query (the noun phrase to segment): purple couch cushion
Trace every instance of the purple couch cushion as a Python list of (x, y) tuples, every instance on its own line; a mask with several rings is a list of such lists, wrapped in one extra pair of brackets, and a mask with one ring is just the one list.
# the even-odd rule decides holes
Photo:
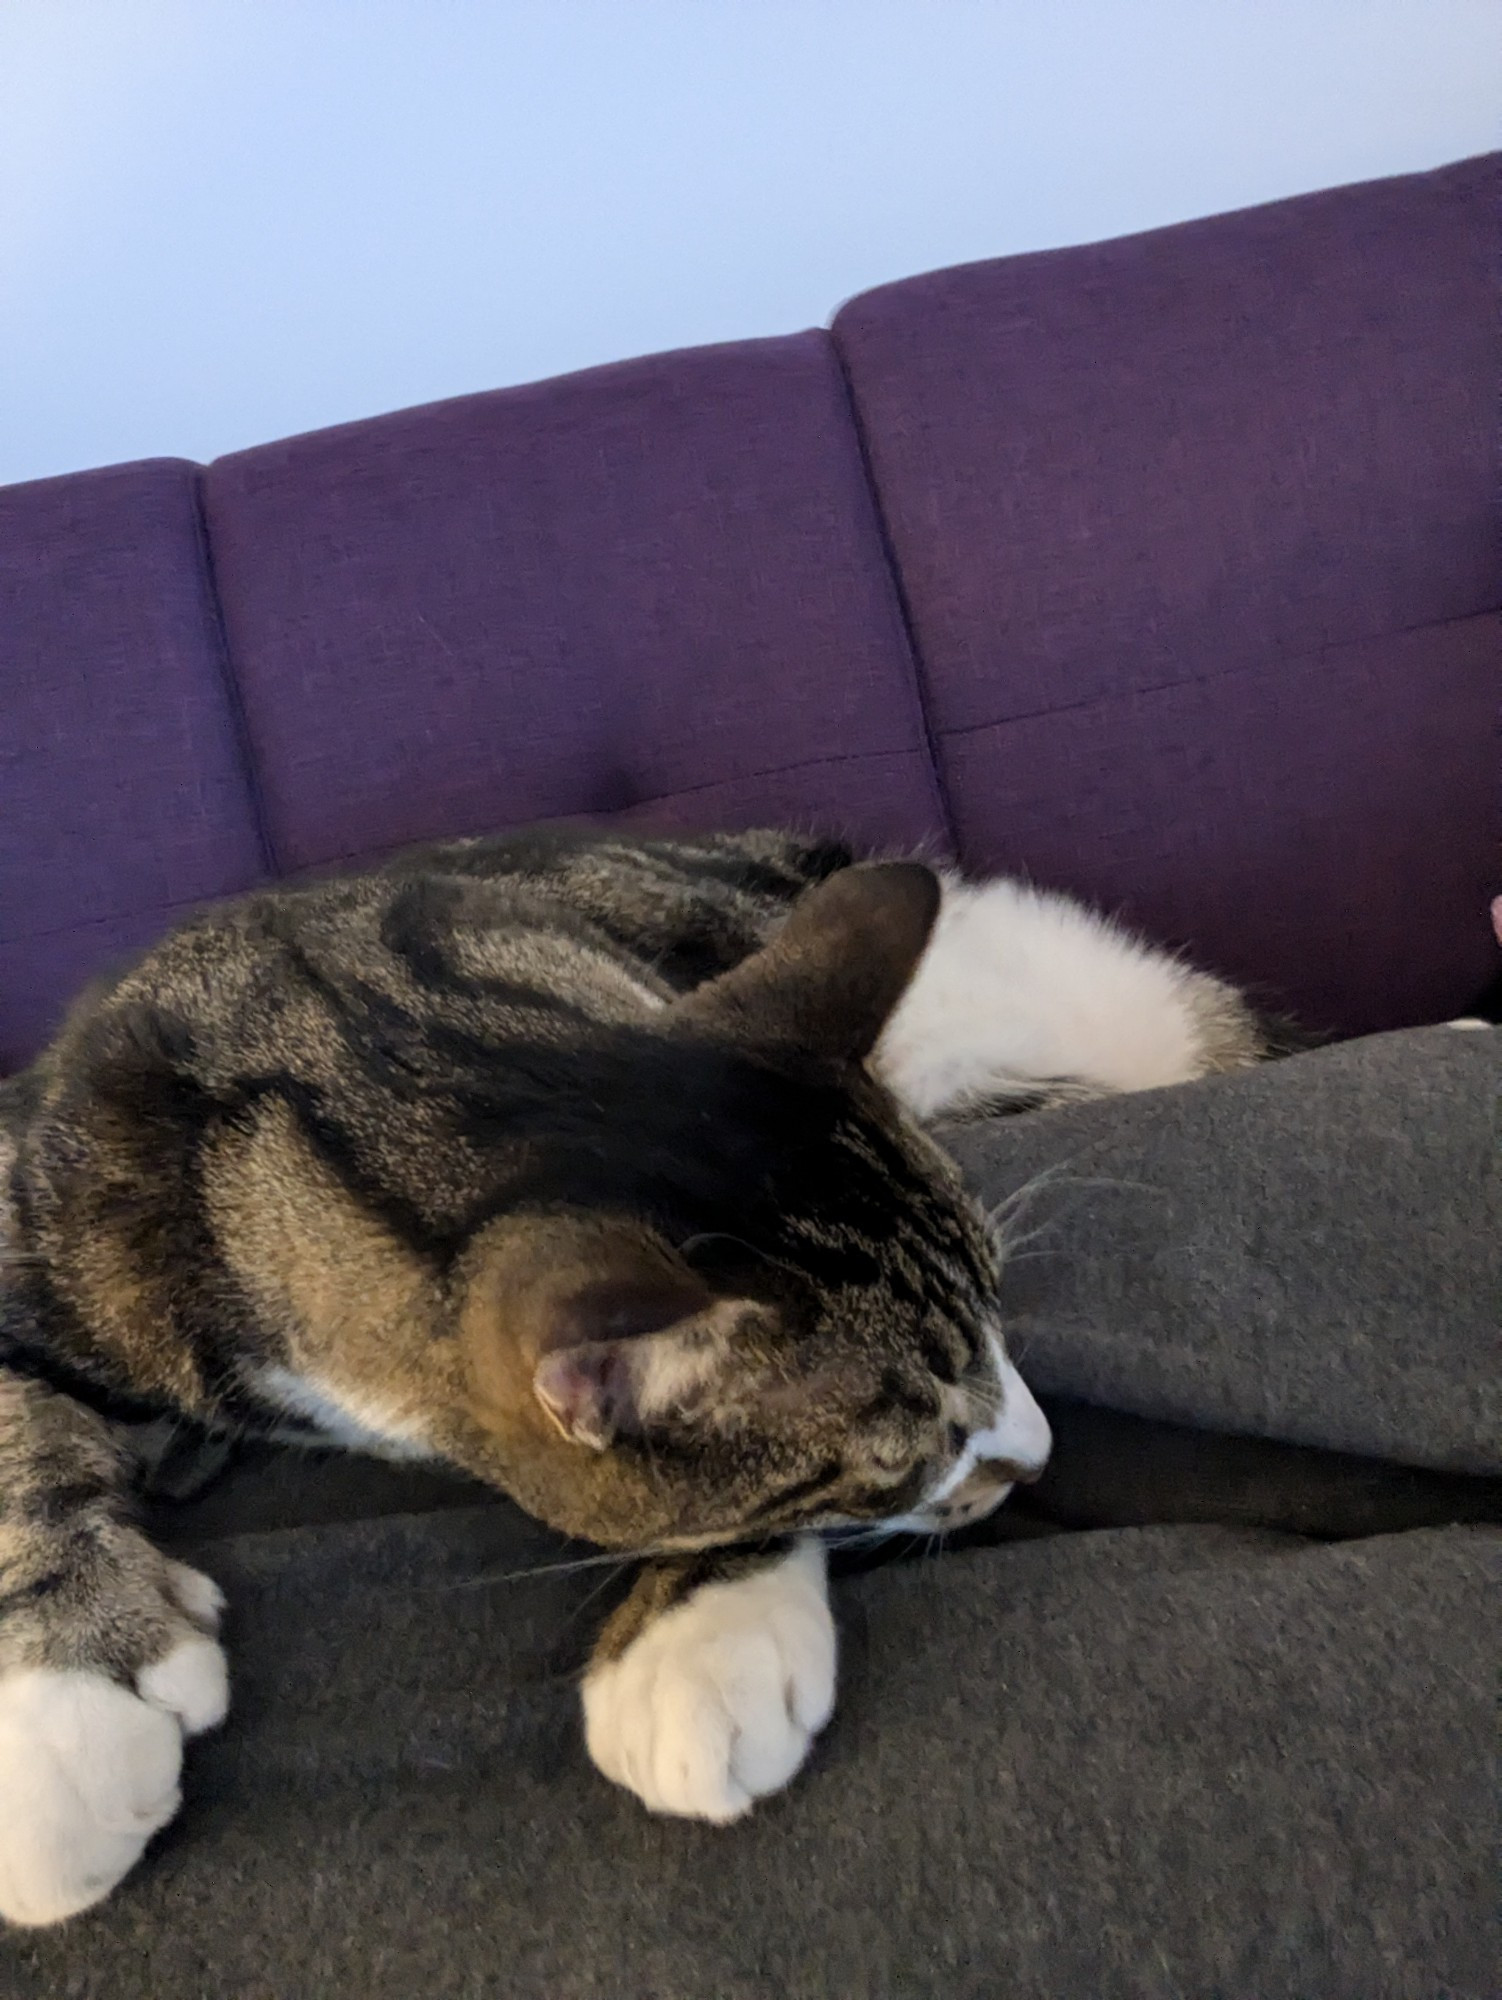
[(178, 910), (258, 880), (263, 865), (202, 554), (193, 467), (174, 461), (156, 461), (0, 490), (0, 1073), (21, 1065), (50, 1033), (76, 988), (109, 961), (158, 935)]
[(645, 359), (531, 387), (463, 399), (292, 440), (217, 462), (205, 476), (207, 513), (224, 614), (279, 863), (295, 869), (363, 856), (422, 838), (501, 827), (544, 817), (650, 811), (656, 819), (704, 824), (815, 820), (875, 841), (915, 842), (940, 830), (939, 807), (909, 653), (837, 361), (825, 333)]
[(1321, 1025), (1355, 1031), (1442, 1017), (1463, 1007), (1491, 972), (1486, 898), (1497, 889), (1496, 741), (1502, 575), (1495, 530), (1497, 160), (1331, 192), (1124, 240), (941, 272), (855, 299), (834, 323), (905, 590), (961, 853), (973, 866), (1019, 868), (1103, 899), (1238, 976), (1264, 983)]

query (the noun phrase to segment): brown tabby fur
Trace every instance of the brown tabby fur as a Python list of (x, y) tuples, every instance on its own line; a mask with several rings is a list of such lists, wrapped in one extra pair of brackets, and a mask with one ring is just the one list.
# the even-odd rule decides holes
[(175, 1600), (170, 1569), (130, 1525), (110, 1415), (167, 1412), (228, 1433), (256, 1432), (443, 1458), (494, 1483), (556, 1527), (617, 1548), (687, 1549), (903, 1513), (951, 1451), (956, 1395), (982, 1421), (991, 1384), (983, 1337), (997, 1274), (989, 1233), (948, 1162), (863, 1067), (922, 951), (938, 906), (935, 878), (918, 865), (853, 866), (847, 849), (768, 834), (670, 844), (535, 834), (431, 850), (364, 876), (258, 893), (196, 918), (79, 1005), (42, 1059), (0, 1097), (0, 1494), (0, 1664), (93, 1662), (128, 1678), (191, 1613)]

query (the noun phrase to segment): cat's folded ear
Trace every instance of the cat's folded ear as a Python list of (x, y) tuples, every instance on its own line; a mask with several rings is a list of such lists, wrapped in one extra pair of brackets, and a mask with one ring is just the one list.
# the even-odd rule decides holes
[(940, 910), (940, 887), (932, 871), (918, 863), (866, 863), (842, 870), (803, 894), (772, 941), (727, 973), (694, 990), (672, 1010), (677, 1021), (703, 1026), (754, 1044), (793, 1047), (828, 1058), (861, 1061), (869, 1054), (918, 965)]
[(547, 1351), (537, 1363), (532, 1384), (538, 1403), (560, 1431), (573, 1442), (600, 1452), (620, 1437), (640, 1436), (671, 1422), (712, 1422), (734, 1398), (734, 1385), (744, 1375), (736, 1360), (736, 1341), (747, 1315), (759, 1310), (745, 1301), (720, 1300), (657, 1331), (570, 1342)]
[(503, 1218), (473, 1244), (457, 1279), (467, 1294), (461, 1317), (470, 1380), (479, 1406), (494, 1422), (533, 1404), (567, 1439), (593, 1450), (676, 1421), (714, 1421), (740, 1407), (763, 1371), (759, 1361), (778, 1345), (776, 1310), (748, 1298), (718, 1294), (669, 1246), (642, 1229), (600, 1217), (554, 1215)]

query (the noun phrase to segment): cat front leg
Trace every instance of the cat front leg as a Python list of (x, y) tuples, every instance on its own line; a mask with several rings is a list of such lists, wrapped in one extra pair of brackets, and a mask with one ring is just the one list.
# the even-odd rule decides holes
[(817, 1538), (801, 1537), (772, 1549), (716, 1551), (652, 1561), (603, 1631), (582, 1687), (587, 1745), (597, 1767), (656, 1811), (728, 1824), (792, 1780), (833, 1710), (837, 1642), (828, 1600), (824, 1551)]
[(225, 1661), (215, 1637), (223, 1600), (211, 1579), (163, 1555), (128, 1521), (128, 1459), (105, 1421), (64, 1395), (0, 1368), (0, 1916), (20, 1925), (49, 1925), (103, 1899), (138, 1860), (149, 1839), (177, 1813), (184, 1739), (222, 1721), (228, 1703)]

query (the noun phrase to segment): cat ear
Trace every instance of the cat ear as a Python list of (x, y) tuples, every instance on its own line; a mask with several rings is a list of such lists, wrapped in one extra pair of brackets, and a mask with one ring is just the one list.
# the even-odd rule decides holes
[(805, 892), (771, 942), (729, 972), (692, 991), (674, 1010), (678, 1019), (704, 1025), (754, 1043), (791, 1046), (834, 1059), (858, 1061), (868, 1055), (916, 969), (938, 915), (941, 889), (932, 871), (916, 862), (852, 865)]
[[(596, 1451), (604, 1451), (617, 1436), (638, 1436), (669, 1418), (688, 1419), (713, 1402), (729, 1371), (732, 1337), (748, 1314), (758, 1310), (747, 1301), (720, 1300), (656, 1332), (624, 1332), (615, 1337), (568, 1341), (548, 1349), (536, 1364), (533, 1391), (541, 1407), (566, 1438)], [(644, 1303), (638, 1296), (625, 1311), (638, 1318)], [(570, 1318), (580, 1319), (578, 1302), (572, 1302)], [(615, 1308), (608, 1308), (607, 1319), (616, 1317)]]
[(545, 1355), (536, 1367), (533, 1386), (538, 1402), (565, 1438), (599, 1452), (605, 1450), (619, 1430), (635, 1428), (633, 1385), (621, 1342), (601, 1342), (562, 1348)]

